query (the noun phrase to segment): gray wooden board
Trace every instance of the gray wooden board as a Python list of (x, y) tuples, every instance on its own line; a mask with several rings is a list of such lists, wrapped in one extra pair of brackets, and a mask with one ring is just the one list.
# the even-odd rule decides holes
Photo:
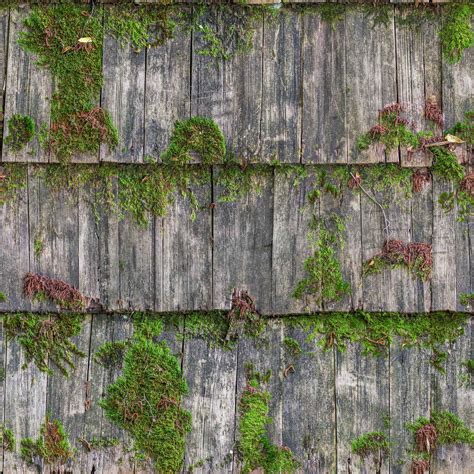
[(211, 184), (193, 188), (197, 198), (205, 209), (197, 213), (195, 220), (192, 219), (192, 213), (191, 204), (179, 194), (170, 206), (168, 214), (164, 217), (162, 229), (156, 231), (156, 240), (155, 249), (163, 248), (161, 258), (156, 257), (156, 287), (161, 286), (160, 296), (155, 297), (155, 306), (163, 311), (195, 310), (212, 308), (212, 235)]
[(23, 189), (18, 192), (15, 200), (0, 207), (0, 259), (1, 263), (0, 268), (0, 290), (6, 297), (8, 301), (0, 303), (0, 309), (6, 311), (28, 310), (30, 307), (29, 301), (22, 297), (22, 280), (24, 276), (29, 270), (29, 234), (28, 193), (27, 189)]
[(112, 36), (105, 34), (103, 52), (103, 69), (104, 83), (102, 91), (101, 106), (111, 114), (112, 120), (118, 131), (119, 137), (119, 143), (115, 150), (109, 150), (107, 145), (101, 145), (100, 159), (104, 161), (125, 162), (142, 162), (144, 150), (145, 100), (146, 49), (135, 52), (132, 46), (119, 44)]
[[(85, 417), (87, 394), (87, 382), (88, 378), (91, 320), (91, 315), (85, 317), (81, 332), (73, 341), (77, 346), (85, 355), (84, 357), (78, 356), (73, 357), (75, 368), (70, 370), (70, 375), (66, 377), (59, 373), (54, 364), (50, 363), (50, 367), (53, 372), (52, 376), (48, 374), (47, 388), (46, 411), (52, 419), (60, 420), (72, 446), (79, 450), (83, 448), (80, 440), (83, 436)], [(75, 470), (78, 457), (69, 461), (67, 465), (67, 469)], [(62, 317), (66, 318), (68, 314), (64, 314)]]
[(155, 254), (154, 250), (155, 232), (155, 228), (153, 220), (144, 227), (138, 227), (132, 216), (127, 216), (118, 223), (119, 235), (120, 307), (127, 310), (152, 310), (154, 307), (154, 290)]
[(302, 56), (303, 60), (302, 83), (302, 100), (303, 104), (302, 127), (302, 160), (306, 162), (327, 163), (346, 163), (348, 158), (346, 132), (346, 70), (345, 57), (339, 53), (345, 49), (345, 21), (340, 21), (333, 27), (327, 22), (323, 22), (318, 14), (309, 14), (302, 17), (303, 31)]
[[(11, 117), (16, 114), (28, 115), (33, 119), (38, 130), (44, 124), (49, 127), (50, 119), (50, 100), (52, 92), (52, 81), (50, 72), (43, 68), (39, 68), (35, 63), (35, 58), (29, 53), (24, 51), (18, 44), (18, 36), (23, 27), (23, 22), (28, 16), (31, 10), (27, 6), (19, 9), (12, 9), (10, 15), (7, 71), (5, 99), (4, 121), (5, 125)], [(2, 152), (2, 161), (47, 162), (49, 153), (41, 148), (38, 140), (34, 139), (19, 152), (14, 153), (4, 144)], [(8, 127), (4, 127), (3, 135), (4, 139), (8, 136)]]
[[(437, 136), (442, 132), (441, 128), (428, 121), (424, 117), (425, 100), (433, 96), (441, 107), (441, 73), (440, 42), (437, 33), (437, 24), (423, 24), (420, 28), (400, 26), (399, 22), (406, 17), (408, 11), (400, 10), (396, 14), (397, 63), (398, 102), (402, 104), (405, 109), (405, 115), (415, 131), (432, 130)], [(408, 155), (406, 148), (401, 148), (401, 163), (405, 166), (425, 166), (430, 165), (431, 155), (427, 153), (417, 153), (412, 156)]]
[[(473, 322), (471, 318), (464, 336), (460, 337), (451, 348), (446, 367), (446, 374), (435, 373), (432, 394), (432, 410), (442, 411), (447, 410), (456, 414), (472, 429), (474, 424), (473, 399), (473, 387), (472, 374), (465, 383), (462, 382), (461, 376), (466, 374), (466, 369), (460, 364), (474, 357), (474, 343)], [(436, 450), (432, 464), (432, 472), (467, 474), (471, 472), (474, 461), (473, 450), (465, 445), (444, 446)]]
[[(42, 177), (29, 173), (29, 220), (30, 224), (29, 239), (30, 271), (53, 278), (63, 280), (78, 289), (79, 283), (78, 200), (77, 193), (70, 193), (63, 191), (57, 193), (49, 188)], [(53, 310), (57, 309), (55, 304), (48, 302), (34, 302), (31, 307), (35, 310)]]
[(237, 354), (237, 350), (229, 351), (216, 347), (210, 347), (204, 340), (190, 340), (185, 343), (183, 365), (184, 376), (187, 381), (189, 389), (189, 394), (184, 401), (184, 407), (191, 411), (193, 417), (192, 428), (186, 439), (185, 470), (198, 463), (203, 462), (203, 466), (194, 468), (196, 473), (232, 472), (233, 464), (236, 401)]
[[(0, 12), (0, 84), (2, 84), (2, 92), (0, 93), (1, 103), (3, 104), (4, 94), (4, 87), (6, 79), (7, 70), (8, 48), (9, 19), (9, 13), (8, 9), (2, 9)], [(1, 112), (4, 113), (2, 104)], [(2, 123), (4, 118), (2, 117)]]
[(275, 18), (267, 18), (264, 25), (263, 52), (262, 120), (261, 122), (262, 158), (267, 161), (277, 159), (283, 162), (300, 162), (301, 144), (301, 118), (302, 114), (300, 94), (302, 77), (302, 23), (301, 16), (296, 13), (281, 13)]
[(145, 118), (144, 156), (159, 158), (168, 145), (173, 128), (173, 124), (176, 120), (188, 118), (190, 113), (191, 51), (191, 41), (190, 34), (178, 31), (174, 38), (168, 41), (164, 45), (148, 49), (146, 53)]
[[(273, 174), (267, 172), (263, 180), (263, 187), (261, 195), (251, 193), (234, 203), (218, 204), (214, 210), (213, 230), (214, 242), (213, 273), (213, 306), (220, 309), (229, 308), (233, 288), (240, 290), (247, 290), (254, 299), (258, 310), (267, 314), (271, 312), (272, 304), (272, 246), (273, 224)], [(219, 196), (219, 190), (214, 188), (214, 197)]]
[[(404, 266), (400, 268), (394, 268), (387, 271), (389, 279), (389, 286), (385, 288), (385, 299), (384, 310), (399, 312), (407, 312), (412, 311), (415, 306), (416, 284), (416, 280), (407, 268)], [(410, 243), (412, 222), (411, 217), (411, 199), (398, 192), (391, 190), (387, 192), (387, 201), (389, 204), (386, 210), (386, 215), (390, 222), (391, 239), (400, 240), (405, 243)]]
[[(346, 55), (346, 68), (345, 85), (346, 89), (345, 116), (346, 121), (345, 126), (349, 162), (370, 163), (387, 161), (398, 161), (398, 150), (394, 150), (386, 157), (383, 149), (375, 147), (365, 152), (359, 152), (357, 148), (357, 138), (368, 131), (371, 127), (377, 123), (378, 111), (386, 105), (397, 101), (395, 42), (395, 33), (393, 23), (393, 12), (389, 12), (389, 21), (386, 25), (382, 23), (375, 25), (361, 10), (346, 11), (345, 32), (347, 41), (345, 45)], [(332, 81), (333, 77), (329, 76), (327, 81)], [(341, 92), (333, 91), (336, 95)]]
[(274, 314), (296, 313), (304, 311), (306, 302), (297, 300), (291, 296), (298, 283), (304, 276), (304, 259), (310, 255), (310, 250), (307, 236), (312, 214), (312, 206), (307, 200), (308, 193), (313, 187), (314, 178), (310, 177), (306, 178), (296, 186), (294, 182), (294, 177), (289, 177), (275, 170), (274, 196), (272, 275), (273, 309)]
[(431, 280), (432, 296), (432, 310), (455, 310), (457, 306), (456, 282), (456, 233), (452, 231), (456, 228), (456, 212), (452, 209), (449, 213), (442, 209), (438, 202), (440, 195), (445, 192), (448, 193), (453, 191), (453, 185), (447, 181), (433, 175), (433, 199), (435, 204), (433, 214), (433, 245), (432, 249), (433, 257), (433, 275)]
[[(122, 371), (121, 367), (105, 367), (99, 364), (94, 360), (94, 356), (101, 345), (109, 341), (120, 341), (125, 340), (132, 335), (132, 327), (129, 317), (120, 315), (94, 315), (92, 319), (89, 355), (89, 368), (87, 380), (88, 384), (87, 400), (90, 402), (87, 410), (85, 410), (82, 439), (89, 441), (95, 438), (116, 438), (121, 442), (118, 446), (101, 450), (95, 450), (89, 451), (82, 449), (77, 462), (77, 472), (94, 472), (98, 474), (132, 472), (133, 465), (127, 453), (130, 441), (126, 433), (108, 420), (98, 402), (107, 395), (107, 386), (114, 382)], [(83, 390), (83, 385), (78, 389)]]
[[(381, 210), (365, 194), (361, 194), (362, 226), (363, 237), (362, 238), (362, 262), (363, 264), (381, 252), (385, 239), (384, 230), (384, 221)], [(363, 306), (366, 311), (378, 311), (385, 308), (387, 300), (387, 292), (390, 287), (390, 269), (384, 269), (381, 273), (364, 276), (362, 280), (363, 296)], [(374, 193), (370, 190), (368, 190), (371, 196), (380, 202), (383, 197), (382, 193)]]
[[(332, 302), (324, 302), (324, 311), (333, 310), (348, 311), (362, 307), (362, 263), (361, 259), (362, 247), (361, 222), (361, 211), (360, 194), (352, 191), (348, 188), (344, 186), (342, 196), (335, 197), (331, 194), (326, 192), (322, 193), (321, 198), (320, 217), (330, 222), (333, 216), (339, 219), (345, 224), (345, 230), (341, 236), (343, 243), (342, 248), (338, 248), (336, 252), (336, 257), (339, 262), (342, 275), (345, 281), (350, 284), (350, 294), (341, 296), (340, 300)], [(330, 231), (334, 231), (334, 224), (330, 227)]]
[(41, 427), (45, 420), (46, 410), (47, 382), (47, 374), (39, 371), (34, 364), (29, 364), (27, 368), (22, 368), (26, 361), (24, 353), (16, 339), (7, 343), (6, 358), (6, 371), (4, 413), (4, 422), (13, 432), (17, 440), (15, 452), (4, 451), (3, 469), (5, 473), (12, 473), (19, 472), (26, 474), (39, 472), (37, 467), (27, 465), (20, 457), (20, 442), (22, 438), (30, 437), (35, 439), (39, 436)]
[[(368, 459), (362, 459), (351, 452), (351, 443), (355, 438), (372, 431), (387, 431), (385, 427), (385, 417), (390, 414), (390, 388), (387, 376), (389, 369), (389, 363), (387, 358), (376, 358), (363, 356), (360, 345), (349, 345), (345, 352), (335, 351), (335, 360), (336, 370), (335, 383), (337, 442), (337, 472), (356, 472), (365, 473), (374, 472), (373, 460), (369, 457)], [(389, 460), (384, 460), (382, 472), (388, 472)]]
[(300, 463), (303, 472), (336, 472), (336, 424), (334, 352), (331, 350), (324, 352), (317, 346), (315, 341), (307, 342), (305, 331), (287, 324), (284, 328), (284, 337), (298, 340), (303, 353), (298, 357), (291, 356), (284, 348), (282, 360), (285, 371), (291, 364), (295, 370), (287, 369), (287, 376), (283, 378), (283, 423), (282, 444), (289, 447), (293, 452)]
[[(413, 193), (411, 200), (411, 238), (412, 242), (422, 242), (432, 244), (432, 235), (433, 195), (432, 180), (424, 186), (421, 192)], [(415, 282), (416, 289), (413, 311), (430, 311), (431, 307), (431, 285), (430, 281), (425, 281), (421, 279), (417, 278)]]
[(408, 452), (413, 446), (413, 434), (406, 429), (406, 423), (411, 422), (421, 416), (429, 416), (430, 402), (431, 353), (425, 350), (405, 349), (400, 338), (395, 338), (390, 349), (390, 440), (393, 444), (392, 451), (391, 473), (409, 473), (410, 457)]

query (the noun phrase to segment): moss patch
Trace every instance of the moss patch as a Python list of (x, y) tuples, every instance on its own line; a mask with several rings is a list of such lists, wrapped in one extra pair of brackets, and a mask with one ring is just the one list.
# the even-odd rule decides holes
[(53, 364), (63, 375), (68, 376), (70, 371), (74, 368), (74, 356), (82, 357), (86, 356), (71, 339), (80, 333), (85, 316), (81, 314), (44, 315), (29, 313), (18, 313), (3, 316), (7, 340), (17, 340), (25, 354), (26, 361), (25, 366), (34, 361), (38, 369), (51, 375), (54, 371), (50, 368), (49, 363)]
[(108, 368), (112, 368), (121, 367), (123, 363), (125, 353), (129, 344), (127, 341), (115, 341), (113, 342), (106, 342), (100, 346), (94, 355), (94, 361), (100, 365)]
[(8, 451), (13, 452), (15, 451), (16, 441), (12, 430), (8, 428), (4, 425), (0, 423), (0, 447), (2, 447), (4, 451)]
[(375, 473), (380, 474), (382, 470), (383, 463), (388, 457), (390, 453), (390, 444), (386, 436), (383, 432), (378, 431), (374, 432), (370, 432), (362, 435), (353, 440), (351, 444), (352, 453), (356, 454), (362, 458), (370, 458), (373, 462)]
[(21, 440), (21, 456), (28, 464), (32, 465), (36, 464), (40, 466), (44, 463), (47, 465), (60, 466), (65, 464), (74, 457), (75, 451), (71, 446), (68, 437), (65, 432), (62, 423), (58, 420), (52, 420), (49, 415), (41, 427), (40, 436), (36, 441), (30, 438), (25, 438)]
[(26, 189), (27, 179), (27, 166), (22, 164), (10, 163), (0, 165), (0, 207), (8, 202), (14, 203), (17, 199), (20, 193), (20, 191)]
[(226, 154), (226, 148), (224, 135), (220, 129), (212, 119), (196, 116), (189, 119), (175, 122), (174, 128), (168, 148), (161, 157), (164, 163), (176, 163), (182, 165), (191, 162), (193, 158), (192, 154), (193, 152), (199, 155), (203, 164), (211, 165), (221, 163), (224, 161)]
[[(415, 472), (424, 472), (419, 470), (423, 467), (426, 471), (430, 466), (430, 460), (433, 454), (438, 447), (446, 445), (459, 444), (466, 444), (470, 446), (474, 446), (474, 434), (457, 415), (448, 411), (434, 411), (429, 418), (421, 417), (413, 422), (407, 424), (407, 429), (413, 433), (412, 467)], [(415, 471), (418, 466), (419, 469)]]
[(270, 393), (262, 388), (262, 384), (266, 383), (271, 373), (263, 375), (255, 372), (251, 366), (247, 366), (247, 384), (240, 400), (239, 439), (238, 446), (242, 464), (242, 472), (247, 473), (262, 470), (266, 473), (276, 473), (280, 472), (289, 473), (295, 472), (299, 465), (290, 449), (286, 447), (280, 447), (273, 444), (270, 440), (267, 433), (267, 427), (271, 420), (268, 415), (270, 398)]
[(459, 62), (462, 58), (464, 50), (470, 48), (474, 43), (474, 33), (472, 29), (471, 22), (474, 11), (473, 5), (466, 2), (462, 3), (453, 2), (444, 9), (443, 25), (439, 33), (441, 40), (443, 54), (449, 63), (454, 63)]
[(9, 148), (15, 152), (21, 151), (27, 144), (33, 140), (36, 130), (35, 123), (30, 116), (17, 114), (11, 117), (8, 121), (8, 128), (9, 134), (5, 139), (5, 143)]
[(109, 420), (129, 432), (133, 440), (135, 456), (139, 460), (152, 459), (156, 470), (160, 472), (179, 472), (184, 459), (185, 435), (191, 428), (191, 415), (181, 407), (182, 398), (187, 392), (187, 386), (182, 374), (178, 359), (173, 355), (165, 341), (153, 342), (161, 332), (162, 324), (158, 318), (148, 318), (138, 313), (134, 318), (135, 334), (125, 354), (123, 374), (107, 388), (107, 397), (100, 404)]

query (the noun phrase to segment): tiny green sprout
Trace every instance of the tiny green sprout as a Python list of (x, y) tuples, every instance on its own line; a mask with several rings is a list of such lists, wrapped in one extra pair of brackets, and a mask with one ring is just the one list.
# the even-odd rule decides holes
[(284, 346), (286, 351), (290, 356), (294, 357), (298, 357), (302, 354), (302, 349), (300, 344), (296, 339), (289, 337), (285, 337), (283, 341)]
[(5, 140), (6, 145), (15, 152), (21, 151), (26, 145), (32, 141), (35, 135), (36, 127), (34, 121), (30, 116), (17, 114), (11, 117), (8, 121), (8, 127), (9, 133)]
[(6, 296), (3, 292), (0, 292), (0, 303), (6, 302), (7, 301), (7, 297)]

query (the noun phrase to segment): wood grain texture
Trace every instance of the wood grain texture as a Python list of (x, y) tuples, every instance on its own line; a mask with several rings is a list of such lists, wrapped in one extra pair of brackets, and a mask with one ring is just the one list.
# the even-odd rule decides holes
[(302, 129), (302, 162), (329, 163), (346, 163), (348, 158), (346, 134), (346, 65), (344, 55), (338, 53), (346, 48), (345, 33), (345, 20), (339, 22), (333, 27), (327, 22), (323, 22), (319, 15), (304, 15), (303, 20), (303, 39), (302, 54), (303, 58), (302, 87), (303, 106)]
[(146, 64), (146, 49), (136, 52), (131, 45), (122, 45), (109, 35), (105, 35), (103, 50), (103, 71), (104, 83), (102, 91), (101, 106), (111, 114), (112, 120), (118, 131), (119, 137), (119, 143), (115, 150), (109, 150), (107, 145), (101, 145), (100, 157), (101, 161), (128, 162), (142, 162), (144, 155), (145, 125), (145, 86)]

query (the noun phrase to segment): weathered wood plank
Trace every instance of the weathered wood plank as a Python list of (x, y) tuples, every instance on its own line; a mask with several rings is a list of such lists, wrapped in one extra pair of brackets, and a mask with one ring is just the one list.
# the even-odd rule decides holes
[(287, 377), (283, 377), (283, 444), (291, 449), (299, 461), (303, 472), (336, 472), (336, 434), (335, 379), (334, 352), (331, 350), (324, 352), (317, 346), (315, 341), (307, 342), (304, 331), (287, 325), (284, 329), (284, 336), (298, 341), (302, 350), (302, 354), (296, 358), (288, 353), (285, 348), (282, 361), (284, 369), (292, 365), (294, 370), (288, 368)]
[(119, 144), (115, 150), (109, 150), (107, 145), (101, 145), (100, 156), (100, 161), (129, 162), (143, 162), (145, 125), (144, 117), (145, 111), (145, 84), (146, 62), (146, 50), (136, 52), (131, 45), (120, 45), (111, 35), (105, 35), (103, 49), (103, 68), (104, 82), (101, 101), (102, 107), (110, 113), (114, 124), (117, 128), (119, 135)]
[(433, 274), (431, 282), (432, 296), (432, 310), (455, 310), (457, 306), (456, 281), (456, 235), (453, 231), (456, 227), (456, 215), (455, 211), (445, 212), (438, 203), (440, 195), (444, 192), (449, 193), (453, 191), (453, 184), (433, 175), (433, 199), (434, 203), (433, 216), (433, 245), (432, 249), (433, 255)]
[(305, 302), (296, 300), (292, 295), (298, 283), (304, 276), (304, 259), (311, 255), (308, 241), (308, 231), (313, 211), (312, 204), (308, 202), (308, 193), (314, 188), (314, 177), (307, 177), (296, 186), (293, 184), (295, 179), (275, 170), (274, 197), (273, 238), (272, 272), (273, 314), (285, 314), (302, 312), (305, 308)]
[[(474, 335), (473, 330), (473, 322), (472, 317), (464, 335), (459, 338), (453, 346), (446, 366), (446, 374), (435, 373), (432, 394), (432, 409), (440, 411), (447, 410), (457, 414), (471, 430), (474, 425), (474, 413), (472, 409), (473, 396), (472, 392), (473, 388), (472, 374), (467, 382), (462, 383), (461, 375), (467, 372), (462, 363), (474, 357), (473, 348)], [(444, 446), (437, 449), (432, 462), (432, 472), (467, 474), (471, 472), (474, 461), (473, 449), (466, 445)]]
[(0, 302), (0, 309), (4, 311), (9, 311), (28, 310), (30, 307), (29, 301), (22, 297), (22, 280), (24, 276), (29, 270), (29, 233), (28, 192), (26, 188), (18, 191), (16, 199), (0, 206), (0, 260), (2, 263), (0, 266), (0, 290), (8, 300), (4, 302)]
[[(387, 358), (377, 358), (363, 355), (361, 345), (350, 345), (345, 352), (335, 351), (335, 385), (337, 441), (337, 472), (352, 472), (365, 473), (374, 472), (374, 467), (371, 459), (363, 459), (352, 453), (351, 444), (354, 439), (371, 431), (387, 431), (385, 426), (386, 418), (390, 412), (390, 392), (388, 376), (389, 363)], [(389, 462), (386, 458), (381, 469), (383, 473), (389, 472)]]
[[(20, 9), (11, 9), (10, 16), (8, 46), (8, 55), (5, 99), (4, 124), (15, 114), (29, 115), (34, 121), (38, 130), (45, 123), (49, 128), (50, 116), (50, 99), (52, 92), (52, 81), (50, 72), (37, 66), (31, 53), (26, 52), (18, 45), (18, 36), (23, 27), (23, 22), (28, 16), (31, 10), (28, 6)], [(37, 138), (19, 152), (14, 153), (4, 144), (2, 152), (2, 161), (16, 161), (47, 162), (49, 157), (47, 150), (42, 149)], [(8, 135), (8, 127), (5, 125), (3, 133), (4, 140)]]
[(327, 22), (322, 21), (318, 14), (308, 14), (303, 17), (302, 22), (303, 33), (302, 54), (303, 61), (302, 84), (302, 100), (303, 104), (302, 129), (302, 160), (306, 162), (327, 163), (346, 163), (348, 158), (346, 132), (346, 68), (345, 57), (339, 52), (345, 50), (346, 45), (345, 36), (345, 21), (340, 21), (333, 27)]
[(107, 393), (107, 386), (112, 383), (121, 373), (121, 367), (105, 367), (97, 363), (94, 359), (94, 355), (102, 344), (109, 341), (119, 341), (127, 339), (132, 333), (132, 326), (128, 317), (120, 315), (94, 315), (92, 319), (89, 358), (89, 370), (87, 380), (87, 387), (81, 386), (80, 390), (87, 389), (86, 399), (87, 403), (84, 418), (82, 437), (85, 441), (90, 441), (94, 438), (117, 438), (120, 443), (116, 447), (89, 451), (82, 449), (76, 465), (79, 472), (93, 472), (100, 474), (133, 472), (133, 466), (126, 449), (130, 445), (130, 440), (124, 432), (105, 418), (103, 410), (99, 407), (98, 403)]
[[(438, 22), (424, 23), (419, 27), (400, 26), (400, 22), (409, 14), (409, 9), (397, 10), (396, 21), (396, 36), (398, 100), (406, 110), (406, 115), (411, 127), (416, 131), (431, 130), (437, 135), (441, 133), (442, 129), (424, 118), (425, 101), (429, 98), (434, 99), (441, 107), (441, 72), (440, 41), (437, 32), (439, 28)], [(402, 166), (430, 166), (432, 157), (430, 153), (416, 153), (412, 155), (408, 154), (406, 149), (402, 148), (400, 152)]]
[[(343, 182), (342, 195), (337, 197), (327, 192), (323, 192), (320, 199), (321, 203), (320, 212), (320, 218), (330, 222), (333, 216), (341, 220), (346, 229), (341, 233), (342, 247), (337, 249), (336, 256), (339, 262), (342, 275), (345, 281), (350, 284), (350, 294), (343, 295), (340, 300), (333, 302), (324, 302), (324, 308), (326, 311), (331, 310), (348, 311), (362, 307), (363, 300), (362, 295), (362, 262), (361, 258), (362, 250), (361, 203), (361, 198), (359, 193), (353, 192), (345, 186)], [(328, 228), (334, 232), (335, 228)]]
[(263, 43), (263, 75), (261, 136), (262, 142), (262, 158), (266, 161), (277, 159), (283, 162), (300, 162), (301, 146), (301, 126), (302, 114), (300, 97), (302, 76), (302, 20), (300, 15), (296, 13), (282, 13), (275, 19), (269, 18), (265, 20)]
[[(412, 242), (420, 242), (432, 244), (433, 208), (433, 189), (432, 180), (424, 186), (421, 192), (414, 192), (411, 201), (411, 238)], [(415, 281), (415, 301), (413, 311), (426, 312), (431, 311), (431, 285), (430, 281), (424, 281), (418, 278)]]
[[(9, 26), (9, 11), (6, 7), (5, 9), (0, 10), (0, 84), (2, 84), (2, 90), (0, 94), (1, 103), (4, 104), (4, 93), (7, 70), (8, 48)], [(5, 127), (5, 124), (3, 122), (4, 118), (3, 113), (3, 104), (1, 112), (0, 121), (3, 125), (1, 126)]]
[(236, 400), (237, 352), (224, 350), (218, 347), (210, 347), (205, 341), (199, 340), (186, 341), (184, 348), (183, 371), (189, 387), (189, 394), (184, 400), (184, 407), (192, 412), (192, 429), (186, 438), (185, 470), (203, 461), (203, 466), (194, 468), (197, 474), (219, 472), (232, 472), (233, 464)]
[(177, 195), (175, 202), (170, 205), (168, 214), (163, 220), (163, 228), (156, 231), (155, 251), (162, 248), (162, 255), (160, 259), (157, 254), (155, 272), (155, 284), (157, 288), (161, 285), (161, 294), (155, 296), (155, 307), (165, 311), (212, 309), (212, 211), (210, 204), (212, 198), (211, 184), (193, 189), (199, 202), (206, 208), (197, 213), (195, 220), (192, 219), (192, 207), (189, 200), (184, 199), (181, 195)]
[[(213, 306), (220, 309), (229, 308), (233, 288), (247, 290), (254, 299), (258, 310), (267, 314), (271, 312), (272, 304), (272, 249), (273, 227), (273, 174), (267, 173), (262, 179), (263, 187), (260, 197), (253, 192), (234, 203), (217, 204), (214, 210), (213, 231), (214, 242), (213, 259)], [(215, 186), (214, 194), (216, 200), (219, 195), (219, 191)]]
[[(73, 360), (76, 369), (71, 370), (69, 377), (65, 377), (57, 371), (54, 365), (49, 365), (54, 374), (48, 376), (47, 387), (46, 412), (51, 415), (53, 419), (59, 419), (62, 423), (71, 444), (79, 450), (84, 448), (80, 440), (83, 435), (85, 419), (85, 415), (88, 397), (88, 389), (87, 385), (88, 379), (90, 334), (91, 330), (91, 315), (85, 317), (81, 333), (72, 340), (77, 344), (78, 349), (85, 353), (85, 357), (74, 356)], [(77, 469), (78, 456), (67, 465), (72, 470)]]
[[(367, 132), (377, 121), (378, 111), (386, 105), (397, 101), (396, 81), (395, 34), (393, 22), (393, 11), (390, 11), (387, 24), (382, 23), (376, 24), (362, 11), (356, 9), (352, 10), (348, 9), (346, 13), (345, 29), (346, 39), (345, 47), (346, 63), (346, 70), (345, 127), (349, 162), (370, 163), (388, 161), (398, 161), (398, 149), (386, 154), (380, 147), (372, 147), (364, 152), (359, 152), (357, 148), (357, 140), (359, 136)], [(341, 94), (342, 88), (333, 94)], [(329, 76), (327, 80), (332, 81), (333, 77)], [(333, 54), (339, 54), (337, 49)]]
[(191, 39), (190, 34), (178, 31), (174, 38), (167, 41), (164, 45), (148, 49), (146, 53), (145, 119), (145, 147), (144, 156), (159, 158), (168, 145), (174, 121), (189, 117), (190, 113), (191, 51)]
[(25, 357), (17, 340), (13, 340), (7, 343), (6, 360), (6, 374), (4, 408), (4, 422), (13, 432), (17, 440), (15, 452), (4, 451), (3, 472), (13, 473), (32, 474), (39, 472), (36, 467), (27, 465), (20, 457), (20, 440), (27, 437), (35, 438), (39, 437), (41, 425), (45, 422), (46, 410), (47, 378), (45, 373), (38, 370), (33, 363), (24, 369)]
[[(79, 283), (78, 200), (77, 194), (64, 191), (57, 193), (49, 188), (44, 179), (36, 174), (30, 172), (29, 179), (29, 220), (30, 224), (29, 239), (30, 271), (65, 281), (78, 289)], [(31, 307), (37, 310), (58, 310), (57, 305), (47, 302), (33, 302)]]
[[(0, 423), (4, 424), (4, 408), (5, 404), (6, 382), (6, 349), (7, 347), (6, 338), (4, 334), (4, 317), (3, 314), (0, 318), (0, 388)], [(1, 447), (0, 445), (0, 466), (2, 466), (2, 472), (3, 470), (3, 465), (4, 449), (3, 442)]]
[(406, 423), (411, 422), (421, 416), (429, 416), (430, 406), (430, 382), (431, 372), (430, 355), (418, 349), (405, 349), (400, 338), (395, 338), (390, 349), (390, 439), (392, 443), (392, 454), (391, 473), (409, 473), (411, 461), (408, 452), (413, 446), (413, 434), (406, 429)]
[(143, 227), (138, 226), (131, 216), (127, 216), (118, 223), (118, 245), (118, 264), (120, 273), (119, 280), (120, 296), (119, 307), (125, 310), (154, 310), (155, 284), (155, 224), (152, 220)]

